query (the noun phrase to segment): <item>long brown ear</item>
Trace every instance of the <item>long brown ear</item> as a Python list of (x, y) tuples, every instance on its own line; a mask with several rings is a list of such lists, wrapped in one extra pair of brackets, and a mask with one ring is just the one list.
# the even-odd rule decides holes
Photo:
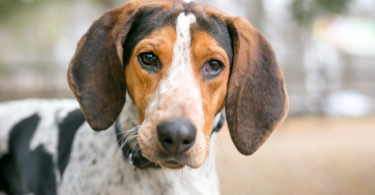
[(245, 155), (251, 155), (264, 143), (275, 128), (285, 119), (288, 109), (288, 99), (283, 80), (283, 74), (279, 66), (276, 61), (274, 53), (270, 45), (261, 33), (255, 29), (245, 20), (241, 18), (236, 18), (228, 20), (230, 34), (232, 38), (234, 51), (234, 56), (228, 88), (225, 107), (228, 125), (232, 140), (239, 152)]
[(92, 25), (88, 31), (81, 39), (78, 45), (76, 52), (71, 61), (68, 72), (68, 83), (75, 96), (79, 102), (84, 115), (90, 126), (95, 130), (104, 130), (111, 126), (115, 121), (123, 108), (125, 101), (126, 85), (123, 63), (123, 51), (121, 43), (125, 38), (130, 28), (125, 26), (130, 24), (126, 23), (138, 6), (138, 1), (131, 1), (120, 7), (108, 11)]

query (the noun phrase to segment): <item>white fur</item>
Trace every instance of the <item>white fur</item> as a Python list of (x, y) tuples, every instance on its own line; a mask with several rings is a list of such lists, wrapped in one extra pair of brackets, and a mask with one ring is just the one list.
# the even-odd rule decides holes
[[(115, 130), (113, 126), (106, 131), (98, 132), (93, 131), (87, 123), (85, 122), (78, 130), (74, 138), (70, 159), (63, 175), (59, 174), (56, 162), (54, 162), (55, 170), (56, 182), (58, 194), (79, 194), (83, 195), (100, 194), (161, 194), (172, 195), (179, 194), (183, 195), (198, 194), (203, 194), (212, 195), (219, 194), (219, 182), (217, 176), (213, 153), (211, 153), (204, 165), (197, 169), (193, 169), (186, 167), (181, 170), (175, 171), (164, 169), (159, 169), (133, 170), (133, 166), (121, 158), (117, 142)], [(32, 139), (35, 144), (41, 144), (46, 148), (51, 146), (56, 147), (55, 139), (56, 129), (54, 126), (69, 112), (79, 108), (78, 103), (74, 100), (26, 100), (0, 104), (0, 140), (5, 141), (0, 144), (7, 146), (8, 142), (8, 134), (14, 125), (26, 118), (36, 113), (40, 118), (39, 125)], [(129, 98), (120, 117), (122, 123), (121, 127), (131, 127), (137, 123), (128, 119), (138, 116), (138, 112), (130, 98)], [(48, 150), (53, 156), (57, 156), (56, 149)], [(8, 152), (1, 147), (1, 153), (5, 154)], [(57, 117), (47, 117), (48, 114)], [(42, 127), (47, 129), (40, 130)], [(46, 127), (52, 127), (50, 130)], [(42, 140), (42, 134), (45, 134)], [(46, 140), (53, 140), (49, 142)]]

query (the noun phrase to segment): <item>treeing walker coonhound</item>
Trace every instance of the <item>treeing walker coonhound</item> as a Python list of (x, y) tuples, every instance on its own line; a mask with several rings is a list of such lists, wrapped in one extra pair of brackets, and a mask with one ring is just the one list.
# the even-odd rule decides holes
[(216, 133), (224, 123), (224, 109), (231, 137), (238, 151), (246, 156), (254, 153), (285, 118), (288, 110), (288, 99), (283, 81), (283, 73), (276, 60), (273, 50), (262, 34), (255, 29), (245, 20), (238, 17), (234, 18), (212, 7), (196, 2), (185, 2), (181, 0), (131, 0), (122, 6), (108, 11), (95, 22), (79, 42), (76, 52), (71, 61), (68, 72), (68, 83), (78, 101), (72, 100), (25, 100), (0, 104), (0, 194), (70, 195), (79, 194), (91, 195), (118, 194), (219, 194), (219, 185), (211, 146)]

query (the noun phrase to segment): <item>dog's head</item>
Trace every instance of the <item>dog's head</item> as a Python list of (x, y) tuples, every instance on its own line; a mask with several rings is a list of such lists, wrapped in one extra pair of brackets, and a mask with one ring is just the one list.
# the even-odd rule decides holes
[(233, 18), (209, 6), (195, 2), (187, 3), (180, 0), (166, 0), (158, 1), (132, 0), (120, 7), (108, 11), (94, 23), (80, 41), (76, 52), (70, 64), (68, 75), (69, 84), (79, 102), (87, 121), (94, 130), (105, 130), (115, 122), (124, 105), (127, 91), (137, 107), (141, 126), (138, 132), (138, 141), (144, 157), (167, 168), (177, 169), (187, 165), (194, 168), (201, 167), (208, 155), (208, 147), (214, 117), (225, 107), (229, 130), (234, 144), (242, 154), (249, 155), (255, 152), (284, 119), (288, 109), (287, 96), (283, 81), (283, 74), (275, 59), (274, 51), (264, 37), (245, 20), (241, 18)]

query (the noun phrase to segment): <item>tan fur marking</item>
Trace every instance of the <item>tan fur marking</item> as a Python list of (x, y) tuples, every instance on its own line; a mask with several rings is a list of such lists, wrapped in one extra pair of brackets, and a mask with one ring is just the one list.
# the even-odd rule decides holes
[[(200, 86), (202, 95), (203, 103), (203, 108), (205, 116), (205, 121), (204, 134), (205, 134), (207, 143), (209, 143), (209, 138), (212, 131), (212, 126), (213, 120), (216, 114), (222, 110), (224, 106), (224, 101), (227, 91), (227, 86), (229, 79), (230, 65), (227, 54), (223, 48), (219, 46), (215, 39), (210, 35), (206, 32), (201, 31), (197, 31), (193, 36), (193, 41), (191, 45), (192, 61), (195, 72), (197, 79), (197, 81)], [(203, 77), (202, 72), (202, 68), (205, 63), (213, 59), (222, 61), (225, 67), (217, 77), (209, 80)]]
[[(166, 75), (168, 69), (171, 65), (173, 54), (173, 45), (176, 39), (176, 35), (175, 30), (171, 27), (167, 27), (153, 33), (145, 39), (140, 42), (135, 48), (133, 53), (129, 64), (125, 70), (126, 80), (128, 84), (128, 89), (131, 96), (138, 109), (139, 115), (138, 119), (140, 124), (144, 121), (145, 117), (145, 111), (147, 107), (149, 98), (153, 95), (159, 83)], [(156, 54), (159, 58), (163, 68), (159, 72), (152, 74), (149, 73), (140, 66), (137, 56), (144, 52), (152, 52)]]

